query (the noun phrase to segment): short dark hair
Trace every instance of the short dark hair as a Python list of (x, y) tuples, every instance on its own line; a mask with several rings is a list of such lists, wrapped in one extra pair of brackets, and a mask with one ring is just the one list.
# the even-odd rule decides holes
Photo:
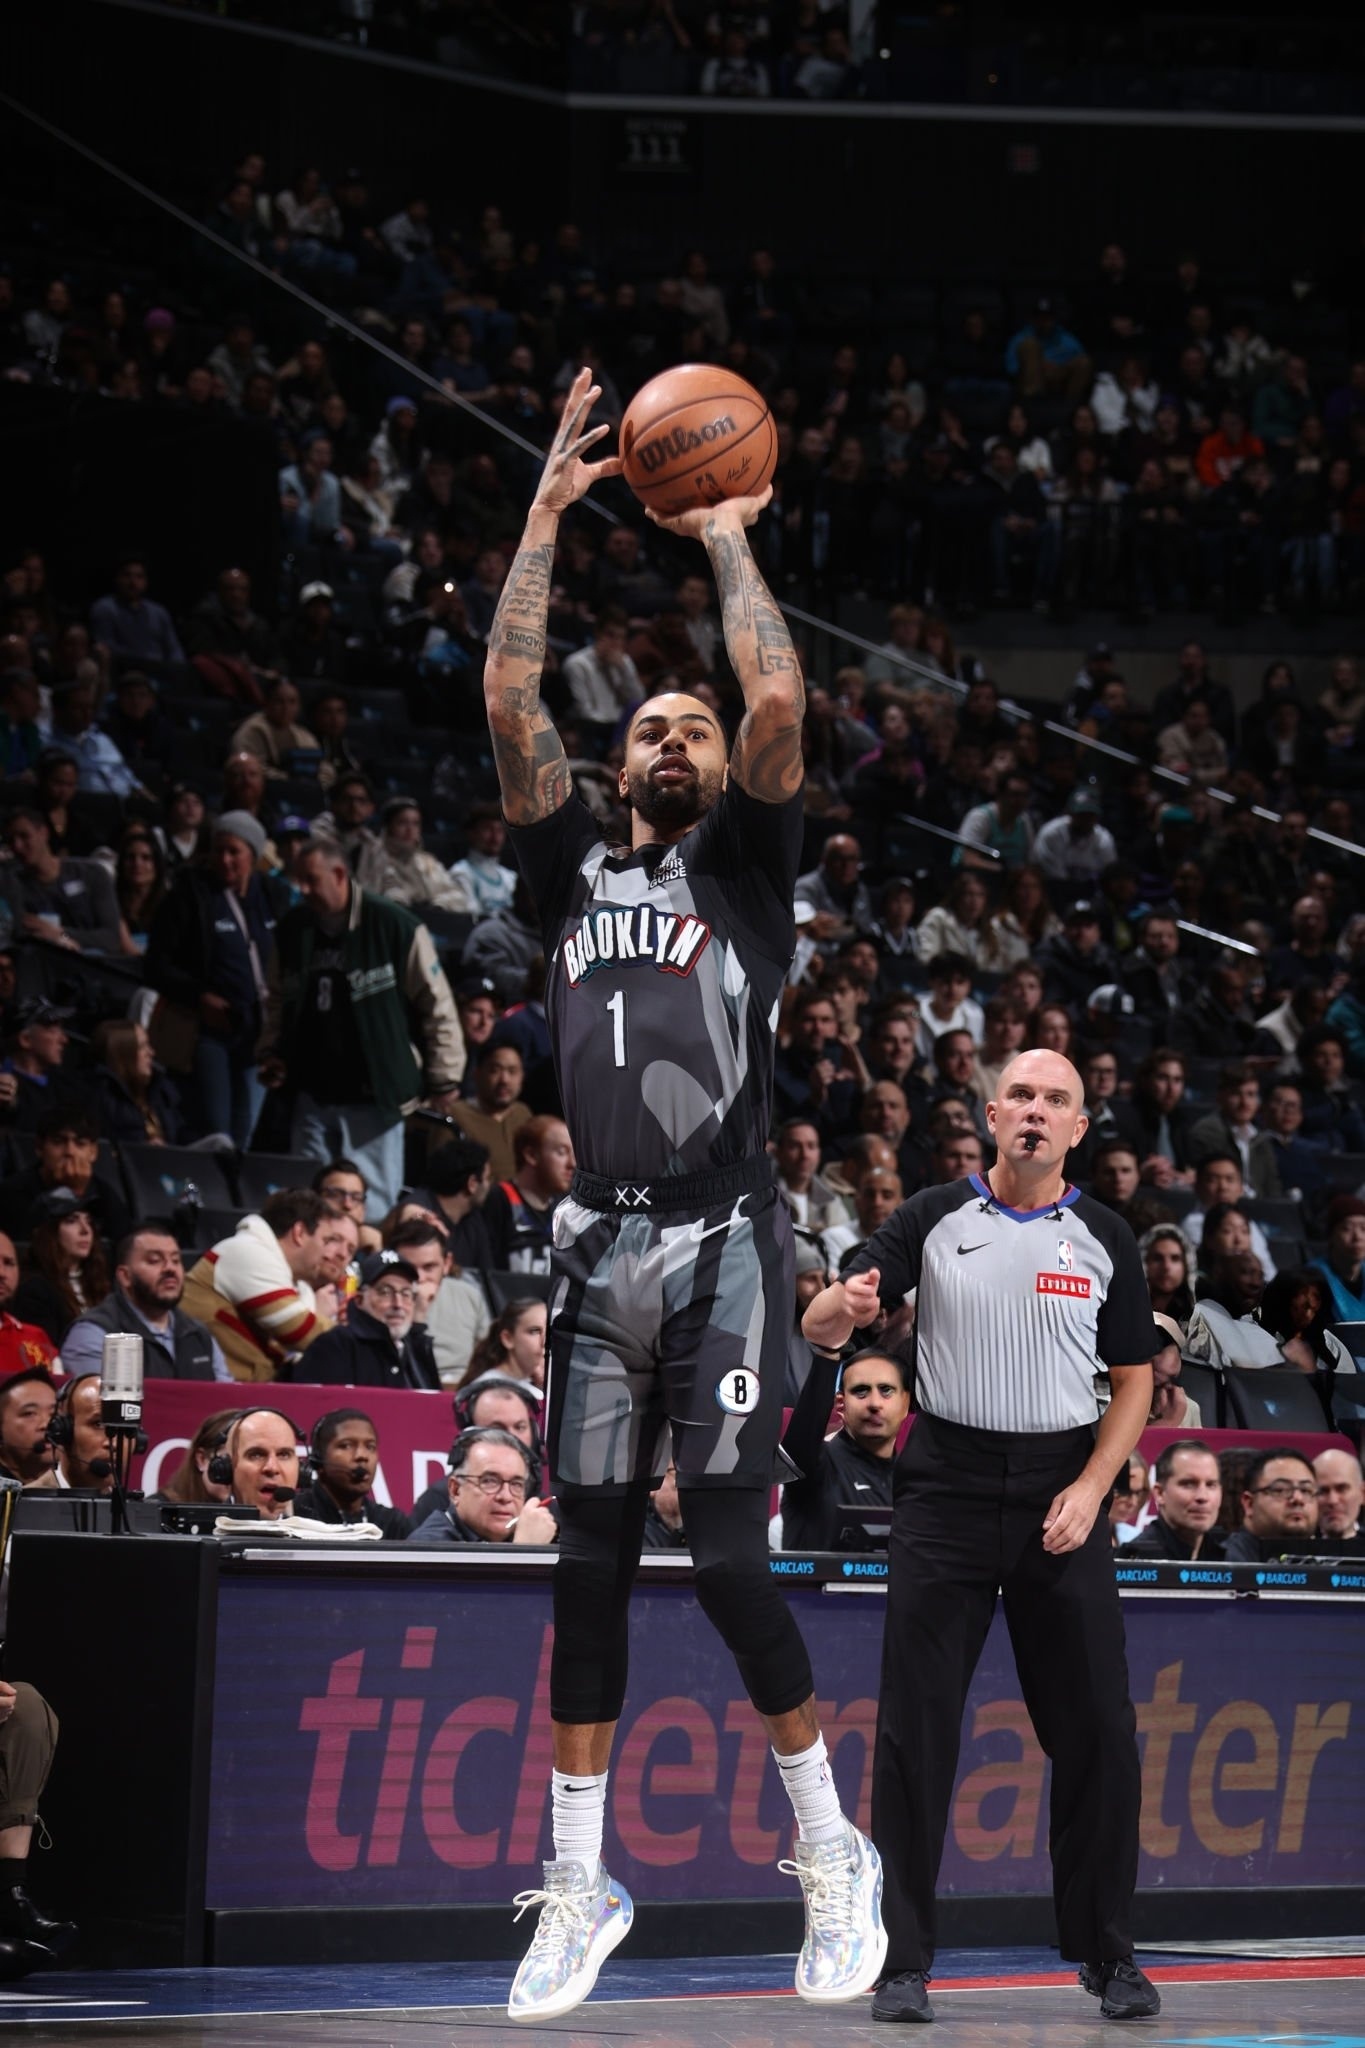
[(970, 982), (973, 978), (973, 965), (966, 955), (952, 950), (944, 950), (930, 960), (925, 971), (930, 983), (959, 977), (963, 977)]
[(308, 1185), (314, 1192), (322, 1192), (323, 1184), (334, 1174), (345, 1173), (353, 1176), (367, 1186), (366, 1177), (362, 1170), (355, 1162), (343, 1157), (337, 1157), (330, 1160), (316, 1171)]
[(1201, 1155), (1195, 1162), (1196, 1180), (1209, 1165), (1216, 1164), (1229, 1163), (1235, 1166), (1240, 1176), (1245, 1180), (1245, 1168), (1240, 1157), (1229, 1150), (1212, 1150)]
[(1173, 1063), (1180, 1065), (1182, 1074), (1187, 1076), (1188, 1070), (1185, 1055), (1175, 1048), (1168, 1046), (1161, 1046), (1154, 1049), (1144, 1056), (1137, 1067), (1135, 1079), (1139, 1086), (1146, 1086), (1150, 1083), (1159, 1067)]
[(388, 1234), (385, 1245), (387, 1250), (401, 1250), (407, 1247), (418, 1248), (435, 1244), (445, 1254), (449, 1254), (449, 1239), (447, 1233), (436, 1224), (417, 1217), (412, 1217), (396, 1225)]
[(49, 1370), (34, 1367), (18, 1371), (0, 1382), (0, 1415), (2, 1415), (12, 1393), (25, 1383), (39, 1383), (48, 1387), (56, 1394), (58, 1390), (56, 1381)]
[(1287, 1459), (1301, 1463), (1310, 1474), (1315, 1471), (1311, 1461), (1302, 1451), (1287, 1445), (1280, 1445), (1259, 1450), (1251, 1459), (1244, 1471), (1241, 1482), (1241, 1491), (1254, 1491), (1268, 1464), (1278, 1460)]
[(1231, 1062), (1220, 1069), (1216, 1084), (1218, 1092), (1241, 1087), (1259, 1078), (1256, 1069), (1244, 1062)]
[(1196, 1453), (1217, 1458), (1216, 1454), (1207, 1443), (1199, 1439), (1186, 1438), (1175, 1440), (1164, 1446), (1157, 1459), (1154, 1469), (1154, 1478), (1156, 1483), (1164, 1485), (1172, 1472), (1175, 1456), (1182, 1452)]
[(528, 1446), (509, 1431), (496, 1425), (476, 1425), (462, 1431), (452, 1445), (447, 1465), (451, 1474), (458, 1477), (468, 1460), (470, 1452), (483, 1442), (504, 1448), (511, 1447), (519, 1453), (526, 1467), (528, 1478), (535, 1479), (535, 1464)]
[(456, 1196), (465, 1193), (469, 1180), (481, 1177), (490, 1159), (489, 1149), (473, 1139), (457, 1138), (442, 1145), (430, 1156), (425, 1173), (425, 1185), (437, 1196)]
[(853, 1368), (874, 1359), (882, 1363), (891, 1365), (896, 1371), (903, 1390), (909, 1391), (909, 1379), (906, 1363), (895, 1353), (868, 1346), (843, 1362), (838, 1375), (838, 1384), (840, 1392), (848, 1374)]
[(165, 1217), (145, 1217), (135, 1222), (130, 1230), (121, 1238), (115, 1249), (114, 1267), (127, 1264), (136, 1243), (140, 1238), (149, 1235), (170, 1237), (179, 1243), (176, 1231), (171, 1220)]
[(1116, 1136), (1105, 1141), (1097, 1147), (1092, 1156), (1092, 1171), (1104, 1158), (1121, 1153), (1131, 1155), (1135, 1160), (1139, 1159), (1139, 1149), (1135, 1143), (1125, 1138)]
[(326, 1413), (317, 1420), (313, 1427), (310, 1440), (310, 1451), (314, 1458), (322, 1457), (345, 1424), (355, 1419), (367, 1424), (377, 1438), (378, 1432), (372, 1416), (356, 1407), (342, 1407)]
[(338, 1213), (335, 1206), (311, 1188), (276, 1189), (261, 1206), (258, 1214), (277, 1238), (283, 1238), (297, 1223), (302, 1223), (309, 1235), (314, 1234), (323, 1220), (336, 1217)]
[(101, 1136), (100, 1124), (94, 1114), (71, 1096), (66, 1096), (42, 1110), (35, 1120), (34, 1136), (37, 1143), (63, 1135), (71, 1135), (84, 1142), (98, 1143)]

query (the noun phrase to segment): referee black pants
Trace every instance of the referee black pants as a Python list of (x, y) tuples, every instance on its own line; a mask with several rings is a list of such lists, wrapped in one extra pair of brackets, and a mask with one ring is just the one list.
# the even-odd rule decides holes
[(1093, 1430), (1026, 1436), (969, 1429), (920, 1414), (897, 1467), (872, 1799), (872, 1834), (885, 1866), (884, 1914), (890, 1940), (885, 1975), (931, 1967), (936, 1939), (935, 1890), (957, 1767), (963, 1710), (1000, 1590), (1028, 1715), (1051, 1765), (1050, 1853), (1061, 1955), (1078, 1963), (1130, 1955), (1129, 1915), (1137, 1876), (1140, 1774), (1120, 1608), (1104, 1511), (1081, 1549), (1056, 1557), (1043, 1551), (1041, 1524), (1054, 1495), (1077, 1478), (1093, 1447)]

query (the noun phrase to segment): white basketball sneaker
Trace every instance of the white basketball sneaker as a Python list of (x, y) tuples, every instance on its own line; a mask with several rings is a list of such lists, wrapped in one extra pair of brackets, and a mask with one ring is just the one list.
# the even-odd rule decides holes
[(806, 1935), (795, 1969), (795, 1991), (811, 2003), (844, 2002), (872, 1989), (882, 1973), (889, 1941), (881, 1918), (882, 1866), (876, 1847), (855, 1827), (847, 1822), (844, 1836), (824, 1845), (797, 1841), (793, 1860), (779, 1863), (778, 1870), (797, 1877), (805, 1897)]
[(542, 1888), (516, 1894), (517, 1918), (533, 1906), (541, 1907), (535, 1934), (513, 1982), (507, 2006), (509, 2019), (522, 2022), (555, 2018), (567, 2013), (589, 1996), (603, 1962), (628, 1933), (633, 1921), (633, 1901), (599, 1863), (595, 1885), (579, 1860), (546, 1862)]

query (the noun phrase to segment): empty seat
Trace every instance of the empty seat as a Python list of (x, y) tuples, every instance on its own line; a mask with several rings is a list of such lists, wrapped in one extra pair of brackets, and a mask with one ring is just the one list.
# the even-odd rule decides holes
[(1334, 1191), (1353, 1193), (1365, 1184), (1365, 1154), (1343, 1152), (1325, 1155), (1322, 1162), (1326, 1178)]
[(1181, 1368), (1177, 1383), (1199, 1409), (1201, 1428), (1220, 1428), (1224, 1426), (1224, 1390), (1222, 1373), (1210, 1364), (1182, 1356)]
[(1223, 1375), (1228, 1425), (1239, 1429), (1316, 1433), (1330, 1429), (1329, 1415), (1315, 1378), (1293, 1369), (1228, 1368)]
[(1253, 1198), (1248, 1205), (1251, 1217), (1261, 1225), (1268, 1237), (1283, 1236), (1290, 1238), (1300, 1237), (1303, 1231), (1303, 1210), (1300, 1202), (1289, 1198)]
[(187, 1187), (195, 1188), (202, 1209), (231, 1207), (236, 1199), (219, 1154), (166, 1146), (123, 1146), (120, 1158), (135, 1214), (166, 1216), (185, 1200)]
[(496, 1269), (480, 1269), (480, 1273), (493, 1315), (499, 1315), (510, 1302), (519, 1298), (533, 1296), (549, 1301), (554, 1276), (548, 1273), (527, 1273)]
[(237, 1167), (237, 1187), (243, 1211), (257, 1211), (271, 1195), (284, 1189), (308, 1187), (320, 1164), (319, 1160), (297, 1156), (247, 1152), (239, 1156)]

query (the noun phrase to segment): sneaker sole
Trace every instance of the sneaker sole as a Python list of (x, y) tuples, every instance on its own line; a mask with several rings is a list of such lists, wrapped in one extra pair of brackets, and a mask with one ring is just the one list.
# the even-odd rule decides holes
[(804, 1989), (798, 1978), (795, 1982), (796, 1993), (806, 2002), (819, 2005), (845, 2004), (872, 1991), (882, 1974), (889, 1945), (889, 1937), (881, 1918), (881, 1902), (883, 1885), (881, 1860), (875, 1849), (868, 1845), (875, 1862), (875, 1883), (871, 1892), (869, 1917), (873, 1926), (873, 1951), (869, 1956), (867, 1970), (855, 1985), (834, 1989), (824, 1988), (816, 1990)]
[(877, 2012), (874, 2005), (871, 2016), (874, 2022), (897, 2024), (926, 2024), (935, 2022), (936, 2016), (931, 2004), (926, 2011)]
[(1121, 2022), (1159, 2017), (1161, 2010), (1161, 2003), (1159, 1997), (1153, 2005), (1137, 2009), (1119, 2009), (1111, 2007), (1106, 2001), (1101, 2000), (1100, 2009), (1101, 2016), (1110, 2021)]
[(507, 2011), (510, 2021), (521, 2023), (557, 2018), (573, 2010), (587, 1998), (595, 1986), (601, 1966), (629, 1932), (633, 1923), (633, 1902), (628, 1912), (624, 1913), (590, 1945), (585, 1970), (582, 1975), (555, 1995), (532, 2006), (515, 2007), (509, 1999)]

